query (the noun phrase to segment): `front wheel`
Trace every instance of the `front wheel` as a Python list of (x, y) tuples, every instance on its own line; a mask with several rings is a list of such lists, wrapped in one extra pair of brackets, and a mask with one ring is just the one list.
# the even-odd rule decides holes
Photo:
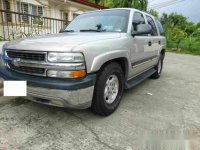
[(119, 104), (121, 100), (123, 94), (124, 86), (124, 75), (121, 67), (118, 63), (114, 62), (112, 62), (104, 67), (98, 74), (97, 77), (97, 81), (96, 81), (94, 93), (92, 105), (92, 110), (98, 114), (100, 115), (107, 116), (111, 114), (115, 111)]

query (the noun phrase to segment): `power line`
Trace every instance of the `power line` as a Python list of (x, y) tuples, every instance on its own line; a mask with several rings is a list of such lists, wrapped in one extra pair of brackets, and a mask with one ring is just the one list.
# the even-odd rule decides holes
[(174, 3), (178, 1), (179, 2), (181, 0), (170, 0), (160, 3), (152, 5), (149, 6), (152, 7), (156, 7), (168, 5), (172, 3)]
[(183, 0), (171, 0), (169, 1), (158, 4), (152, 5), (149, 6), (149, 8), (153, 9), (157, 9), (170, 6), (171, 5), (185, 1)]
[(150, 0), (147, 2), (151, 3), (155, 1), (156, 0), (151, 0), (150, 2)]
[[(150, 4), (150, 6), (162, 5), (168, 3), (176, 1), (179, 1), (177, 0), (164, 0), (166, 1), (158, 2), (155, 4)], [(149, 3), (151, 3), (156, 0), (153, 0)]]

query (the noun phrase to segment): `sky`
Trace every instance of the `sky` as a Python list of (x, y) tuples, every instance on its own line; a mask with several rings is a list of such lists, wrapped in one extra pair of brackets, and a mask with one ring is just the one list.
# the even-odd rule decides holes
[(152, 9), (152, 8), (158, 11), (160, 16), (162, 13), (166, 13), (168, 14), (172, 12), (177, 12), (178, 14), (182, 14), (187, 17), (189, 21), (194, 22), (200, 22), (200, 0), (149, 0), (149, 3), (148, 10)]

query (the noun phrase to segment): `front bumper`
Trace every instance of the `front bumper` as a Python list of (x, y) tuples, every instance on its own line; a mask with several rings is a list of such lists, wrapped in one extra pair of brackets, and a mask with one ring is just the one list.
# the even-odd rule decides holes
[(0, 66), (0, 77), (4, 80), (18, 80), (27, 81), (27, 99), (40, 103), (54, 106), (63, 107), (75, 108), (80, 109), (84, 109), (90, 107), (91, 105), (92, 100), (93, 96), (94, 86), (96, 79), (96, 75), (94, 74), (87, 75), (86, 77), (78, 79), (60, 79), (45, 77), (41, 77), (23, 74), (12, 71), (3, 66)]
[(27, 99), (28, 99), (35, 102), (53, 106), (62, 107), (72, 108), (81, 109), (89, 108), (91, 105), (93, 94), (94, 86), (89, 87), (87, 88), (76, 90), (70, 90), (72, 91), (66, 90), (62, 90), (50, 89), (46, 88), (32, 87), (28, 86), (27, 91), (27, 95), (28, 93)]

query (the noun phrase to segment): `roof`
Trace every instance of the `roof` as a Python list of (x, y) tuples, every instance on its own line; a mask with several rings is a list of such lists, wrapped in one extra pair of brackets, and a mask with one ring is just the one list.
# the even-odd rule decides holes
[(85, 13), (97, 12), (102, 11), (106, 11), (119, 10), (123, 10), (136, 11), (143, 13), (147, 13), (146, 12), (138, 10), (139, 9), (129, 8), (111, 8), (111, 9), (97, 10), (86, 12)]
[[(103, 10), (102, 11), (107, 10), (107, 11), (112, 10), (125, 10), (136, 11), (147, 15), (152, 16), (149, 12), (143, 11), (133, 8), (113, 8), (109, 9), (105, 9)], [(102, 10), (96, 10), (96, 11), (100, 11)], [(93, 10), (93, 12), (94, 12), (94, 11)], [(154, 17), (154, 16), (153, 15), (153, 17)]]
[(99, 9), (107, 9), (108, 7), (103, 6), (90, 2), (89, 2), (86, 0), (70, 0), (70, 1), (82, 4), (88, 6)]

